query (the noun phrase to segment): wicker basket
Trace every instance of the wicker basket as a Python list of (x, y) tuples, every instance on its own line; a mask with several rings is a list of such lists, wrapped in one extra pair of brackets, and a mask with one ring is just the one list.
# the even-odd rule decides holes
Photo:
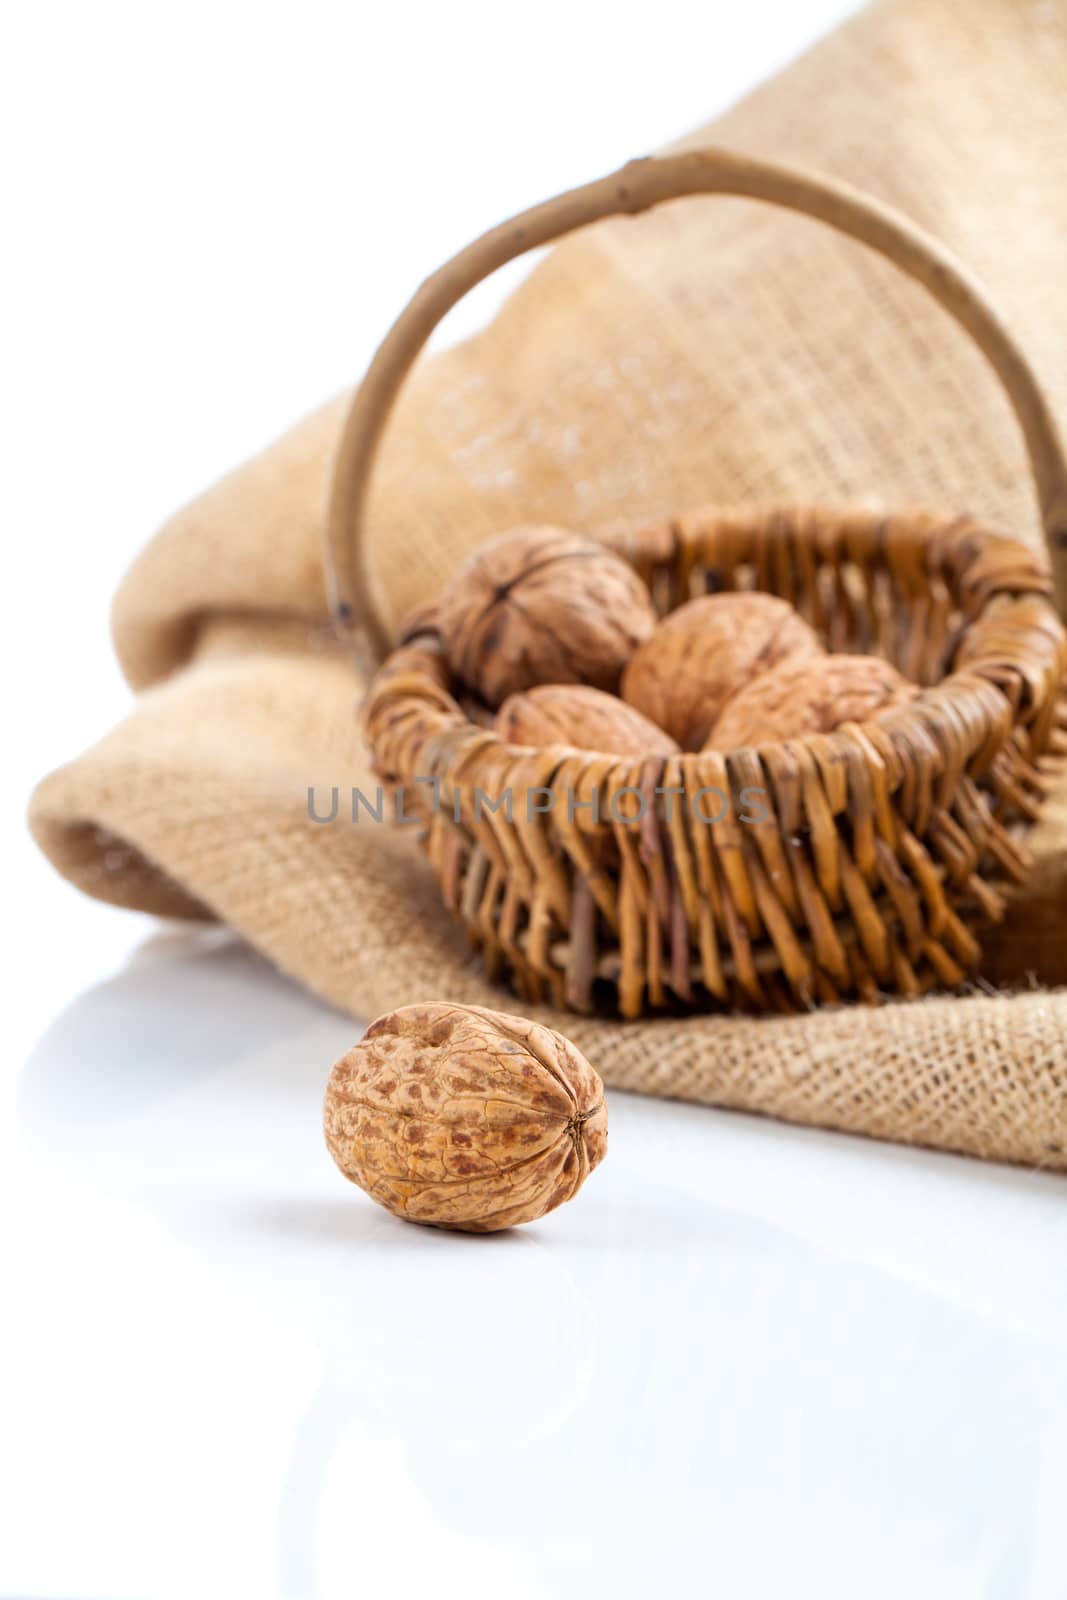
[[(875, 722), (758, 748), (629, 760), (577, 750), (508, 747), (458, 695), (428, 608), (411, 621), (372, 683), (363, 712), (377, 771), (424, 814), (426, 844), (446, 903), (484, 950), (492, 974), (514, 979), (524, 997), (583, 1011), (606, 1005), (631, 1018), (657, 1008), (790, 1010), (887, 992), (910, 995), (963, 982), (979, 961), (978, 931), (1002, 916), (1005, 889), (1027, 872), (1024, 837), (1067, 742), (1063, 696), (1067, 643), (1050, 595), (1067, 600), (1067, 465), (1051, 414), (1030, 368), (976, 287), (935, 241), (879, 204), (824, 180), (712, 150), (641, 162), (529, 211), (478, 240), (423, 284), (380, 348), (353, 402), (338, 458), (326, 555), (338, 623), (380, 661), (390, 649), (362, 539), (367, 482), (385, 423), (404, 377), (438, 320), (476, 283), (510, 258), (606, 215), (637, 212), (683, 194), (726, 193), (769, 201), (811, 215), (877, 249), (925, 286), (971, 334), (1000, 377), (1024, 432), (1055, 574), (1028, 546), (985, 530), (969, 518), (817, 507), (711, 510), (604, 537), (642, 573), (663, 613), (698, 594), (725, 589), (763, 589), (793, 602), (831, 650), (880, 653), (925, 687), (919, 698)], [(710, 821), (700, 791), (729, 796)], [(762, 790), (764, 803), (747, 811), (741, 791)]]

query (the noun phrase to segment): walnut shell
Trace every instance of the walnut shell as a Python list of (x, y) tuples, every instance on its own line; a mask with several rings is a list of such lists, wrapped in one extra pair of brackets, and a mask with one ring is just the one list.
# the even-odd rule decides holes
[(377, 1020), (332, 1070), (325, 1095), (324, 1124), (327, 1147), (343, 1174), (389, 1210), (409, 1221), (474, 1232), (494, 1231), (539, 1218), (573, 1196), (607, 1151), (607, 1112), (601, 1079), (572, 1043), (556, 1032), (522, 1018), (473, 1006), (436, 1002), (406, 1006)]
[(605, 690), (616, 690), (623, 669), (637, 644), (651, 635), (657, 619), (650, 594), (631, 566), (592, 539), (554, 527), (529, 527), (512, 530), (482, 546), (453, 577), (441, 597), (436, 618), (452, 670), (487, 703), (497, 708), (508, 695), (542, 683), (586, 683)]
[(545, 747), (559, 745), (635, 758), (652, 754), (677, 754), (678, 746), (669, 735), (634, 708), (615, 696), (585, 685), (542, 685), (509, 697), (497, 713), (495, 725), (500, 736), (511, 744)]
[(691, 600), (665, 618), (648, 640), (637, 649), (622, 679), (622, 696), (667, 731), (687, 750), (701, 749), (727, 701), (751, 679), (787, 659), (819, 657), (822, 648), (814, 632), (785, 601), (764, 593), (728, 593)]
[(846, 722), (863, 722), (907, 702), (919, 693), (918, 686), (903, 677), (889, 662), (877, 657), (836, 654), (797, 662), (788, 662), (754, 680), (728, 703), (713, 730), (705, 748), (725, 751), (818, 733), (827, 733)]

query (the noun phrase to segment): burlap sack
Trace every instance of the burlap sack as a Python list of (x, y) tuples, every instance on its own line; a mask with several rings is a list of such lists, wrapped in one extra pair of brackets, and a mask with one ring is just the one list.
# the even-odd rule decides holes
[[(739, 201), (697, 199), (591, 229), (553, 251), (480, 337), (423, 363), (404, 394), (375, 485), (372, 521), (380, 580), (394, 617), (434, 592), (460, 555), (484, 537), (522, 520), (582, 527), (718, 501), (879, 496), (891, 503), (967, 509), (1032, 538), (1038, 530), (1017, 428), (987, 369), (941, 312), (883, 263), (811, 223)], [(507, 1005), (485, 982), (447, 918), (410, 833), (366, 823), (317, 826), (307, 816), (307, 788), (371, 786), (354, 719), (361, 686), (325, 631), (320, 542), (331, 457), (347, 399), (340, 397), (172, 519), (133, 566), (114, 604), (115, 647), (139, 698), (129, 719), (92, 750), (40, 784), (30, 819), (40, 845), (66, 877), (101, 899), (170, 915), (213, 915), (233, 925), (285, 972), (359, 1017), (429, 996)], [(889, 200), (942, 238), (985, 280), (1067, 421), (1067, 10), (1033, 0), (892, 0), (872, 7), (693, 140), (822, 168)], [(988, 951), (987, 976), (1024, 989), (783, 1019), (698, 1018), (621, 1024), (537, 1012), (579, 1042), (612, 1086), (721, 1104), (989, 1157), (1067, 1169), (1067, 991), (1050, 987), (1067, 980), (1067, 787), (1058, 788), (1034, 839), (1040, 870)]]

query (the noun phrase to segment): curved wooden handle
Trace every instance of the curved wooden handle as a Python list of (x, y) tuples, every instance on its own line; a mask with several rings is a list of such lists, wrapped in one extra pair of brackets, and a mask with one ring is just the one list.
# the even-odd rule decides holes
[(389, 637), (371, 579), (365, 540), (365, 511), (370, 476), (381, 438), (403, 380), (438, 322), (470, 289), (511, 259), (607, 216), (638, 214), (668, 200), (701, 194), (720, 194), (757, 199), (814, 217), (882, 254), (923, 285), (972, 337), (1001, 380), (1024, 435), (1048, 542), (1059, 609), (1067, 618), (1067, 462), (1054, 417), (1031, 367), (975, 281), (939, 242), (886, 205), (836, 181), (713, 148), (632, 161), (615, 173), (542, 202), (482, 235), (426, 279), (382, 341), (354, 398), (341, 437), (328, 516), (326, 563), (332, 613), (346, 631), (362, 624), (378, 660), (388, 651)]

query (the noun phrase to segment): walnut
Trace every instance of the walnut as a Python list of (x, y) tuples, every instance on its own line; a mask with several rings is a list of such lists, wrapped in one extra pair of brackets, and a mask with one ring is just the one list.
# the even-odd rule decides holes
[(785, 601), (763, 593), (729, 593), (700, 598), (687, 603), (661, 621), (652, 636), (638, 648), (622, 678), (622, 697), (669, 732), (685, 750), (701, 749), (728, 699), (753, 678), (788, 658), (817, 658), (822, 649), (813, 631)]
[(657, 619), (649, 592), (628, 563), (591, 539), (554, 527), (528, 527), (512, 530), (482, 546), (452, 578), (438, 604), (438, 624), (453, 671), (488, 704), (497, 708), (509, 694), (543, 683), (584, 683), (613, 691), (636, 645), (651, 635)]
[(874, 657), (836, 654), (782, 664), (741, 689), (725, 707), (705, 748), (725, 751), (817, 733), (827, 733), (846, 722), (862, 722), (903, 704), (919, 693), (918, 686), (908, 681), (887, 661)]
[(617, 697), (586, 685), (541, 685), (509, 697), (496, 715), (496, 730), (508, 743), (542, 747), (558, 745), (634, 758), (652, 754), (676, 754), (679, 748), (671, 737), (642, 714)]
[(343, 1173), (383, 1206), (409, 1221), (474, 1232), (494, 1231), (539, 1218), (573, 1196), (607, 1151), (607, 1112), (601, 1079), (573, 1044), (555, 1031), (521, 1018), (467, 1005), (437, 1002), (406, 1006), (377, 1020), (332, 1070), (325, 1096), (324, 1124), (327, 1147)]

